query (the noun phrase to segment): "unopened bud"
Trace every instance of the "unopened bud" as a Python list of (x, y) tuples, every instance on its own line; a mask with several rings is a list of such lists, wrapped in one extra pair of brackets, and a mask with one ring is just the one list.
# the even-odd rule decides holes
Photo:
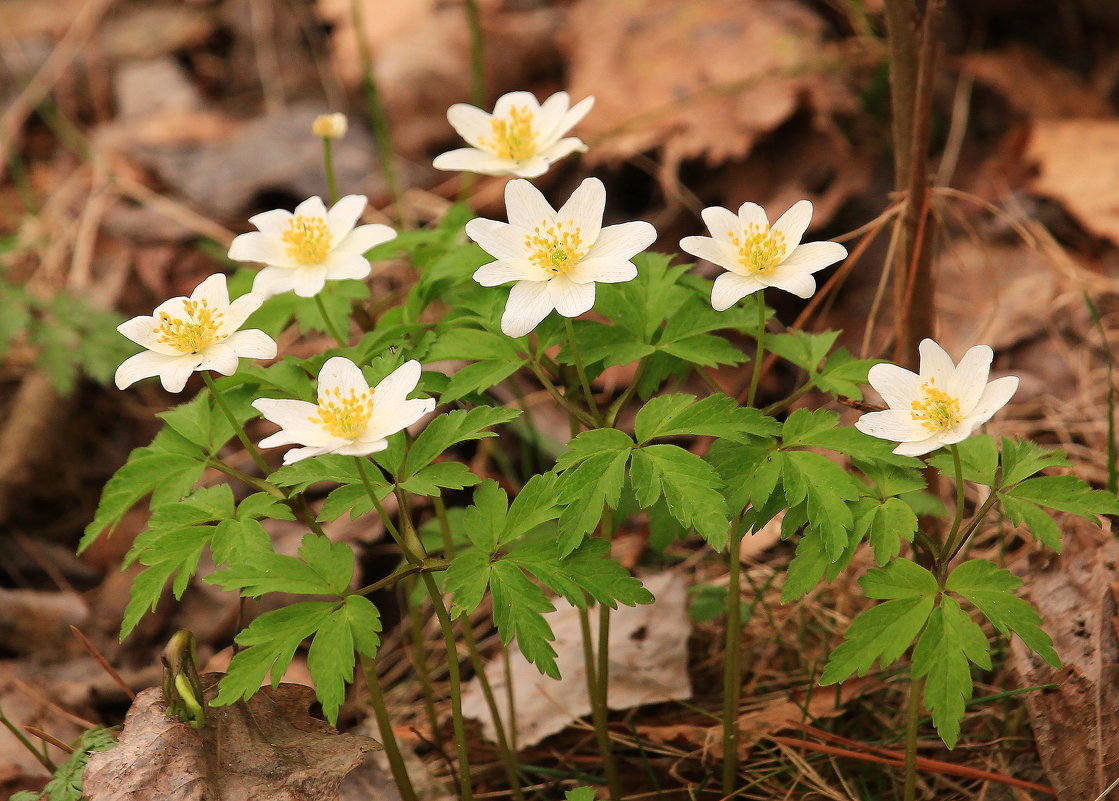
[(345, 136), (348, 128), (348, 123), (346, 115), (340, 112), (317, 116), (312, 125), (312, 132), (314, 136), (326, 139), (339, 139)]

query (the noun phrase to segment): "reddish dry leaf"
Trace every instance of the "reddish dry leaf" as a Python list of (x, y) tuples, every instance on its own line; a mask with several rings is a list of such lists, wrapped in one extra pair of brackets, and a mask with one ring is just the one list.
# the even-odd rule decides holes
[(1048, 59), (1044, 54), (1026, 45), (1015, 43), (1003, 49), (965, 55), (961, 61), (961, 70), (999, 91), (1015, 109), (1033, 118), (1060, 117), (1107, 117), (1113, 114), (1106, 98), (1102, 96), (1073, 71)]
[(1066, 527), (1065, 550), (1061, 555), (1034, 553), (1024, 566), (1027, 598), (1040, 610), (1045, 631), (1050, 634), (1065, 668), (1055, 672), (1015, 638), (1011, 648), (1011, 666), (1023, 688), (1057, 681), (1059, 688), (1026, 694), (1025, 701), (1046, 775), (1061, 801), (1086, 801), (1097, 798), (1115, 778), (1119, 757), (1119, 644), (1117, 606), (1119, 591), (1119, 541), (1079, 519)]
[[(287, 684), (275, 688), (263, 688), (251, 700), (226, 707), (207, 708), (208, 723), (198, 730), (167, 716), (160, 688), (151, 688), (140, 693), (129, 712), (117, 748), (91, 757), (85, 774), (85, 790), (88, 801), (241, 801), (337, 801), (342, 779), (362, 761), (365, 753), (380, 747), (372, 738), (336, 732), (323, 721), (308, 716), (308, 710), (315, 699), (313, 689)], [(205, 674), (202, 678), (208, 700), (215, 697), (220, 674)]]

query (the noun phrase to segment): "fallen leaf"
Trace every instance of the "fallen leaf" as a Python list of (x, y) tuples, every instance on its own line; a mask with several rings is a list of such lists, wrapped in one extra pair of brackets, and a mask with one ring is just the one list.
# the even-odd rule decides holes
[[(34, 726), (66, 742), (74, 740), (83, 729), (48, 702), (66, 703), (57, 698), (53, 683), (42, 666), (26, 661), (17, 662), (3, 661), (0, 665), (0, 708), (8, 719), (17, 727)], [(49, 773), (6, 728), (0, 726), (0, 776), (45, 776)], [(52, 746), (47, 753), (57, 762), (65, 760), (66, 755)]]
[(71, 656), (79, 650), (69, 634), (69, 626), (83, 626), (89, 615), (89, 609), (82, 597), (73, 592), (51, 592), (22, 589), (0, 588), (0, 649), (53, 662)]
[[(160, 688), (150, 688), (140, 693), (128, 714), (117, 748), (90, 757), (84, 782), (88, 801), (210, 800), (217, 801), (337, 801), (343, 778), (363, 761), (365, 753), (380, 747), (375, 740), (363, 736), (339, 733), (322, 721), (307, 714), (315, 698), (313, 689), (287, 684), (262, 689), (248, 701), (225, 707), (207, 707), (207, 724), (198, 730), (167, 716)], [(207, 701), (215, 697), (220, 674), (202, 675)]]
[[(687, 640), (692, 628), (686, 609), (687, 596), (684, 576), (678, 573), (664, 573), (641, 578), (656, 600), (652, 605), (619, 608), (611, 613), (610, 644), (609, 706), (615, 710), (691, 697), (691, 687), (687, 669)], [(511, 677), (516, 715), (516, 739), (519, 746), (530, 746), (567, 727), (573, 721), (592, 711), (587, 693), (578, 610), (561, 599), (555, 601), (556, 611), (545, 615), (556, 637), (557, 661), (562, 679), (557, 681), (540, 674), (536, 667), (525, 660), (514, 643), (510, 648)], [(495, 727), (476, 678), (467, 684), (462, 701), (463, 715), (481, 720), (485, 737), (496, 740)], [(503, 660), (497, 659), (488, 664), (485, 669), (508, 731), (508, 705)], [(590, 615), (593, 636), (597, 631), (597, 612)]]
[(1025, 579), (1026, 596), (1041, 613), (1044, 630), (1051, 636), (1064, 668), (1057, 672), (1028, 650), (1018, 638), (1012, 639), (1010, 665), (1021, 688), (1056, 682), (1059, 687), (1024, 695), (1042, 764), (1059, 801), (1089, 801), (1100, 795), (1115, 778), (1115, 767), (1119, 760), (1119, 644), (1117, 602), (1119, 595), (1119, 544), (1112, 535), (1078, 519), (1067, 518), (1062, 555), (1035, 552), (1017, 566)]
[(1074, 71), (1051, 60), (1039, 51), (1021, 43), (1014, 43), (1002, 49), (963, 55), (960, 62), (961, 71), (994, 88), (1018, 111), (1034, 118), (1061, 117), (1107, 117), (1112, 115), (1110, 104)]

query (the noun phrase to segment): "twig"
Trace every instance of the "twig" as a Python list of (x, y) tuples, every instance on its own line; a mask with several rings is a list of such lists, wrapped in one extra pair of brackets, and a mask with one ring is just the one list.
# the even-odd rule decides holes
[(72, 625), (68, 627), (72, 634), (107, 673), (110, 677), (125, 693), (131, 701), (135, 701), (136, 694), (111, 665), (92, 642), (76, 627)]
[(73, 754), (74, 750), (72, 747), (46, 732), (34, 726), (29, 725), (25, 725), (24, 730), (36, 737), (68, 754)]

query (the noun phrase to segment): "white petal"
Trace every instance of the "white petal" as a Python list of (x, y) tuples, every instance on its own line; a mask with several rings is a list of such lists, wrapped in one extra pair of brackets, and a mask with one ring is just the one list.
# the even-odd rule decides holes
[(788, 292), (802, 298), (810, 298), (816, 289), (816, 283), (812, 275), (801, 273), (789, 273), (779, 268), (772, 276), (759, 276), (759, 279), (767, 285)]
[(546, 281), (552, 276), (544, 270), (525, 258), (519, 258), (492, 262), (477, 269), (473, 275), (473, 279), (482, 286), (489, 287), (495, 286), (512, 281)]
[(969, 349), (955, 368), (943, 389), (951, 396), (958, 400), (961, 412), (966, 416), (976, 405), (986, 386), (994, 351), (988, 345), (978, 345)]
[(557, 215), (541, 193), (528, 180), (518, 179), (510, 181), (506, 186), (505, 197), (508, 218), (510, 224), (527, 232), (531, 232), (535, 227), (552, 223)]
[[(468, 104), (459, 103), (451, 106), (447, 112), (448, 121), (463, 140), (472, 145), (479, 147), (493, 135), (492, 115), (484, 111)], [(436, 164), (438, 169), (447, 169)]]
[(294, 289), (296, 282), (296, 270), (277, 266), (268, 266), (255, 276), (252, 289), (253, 294), (261, 295), (267, 298)]
[(565, 114), (557, 132), (560, 135), (567, 132), (581, 121), (589, 112), (594, 105), (595, 99), (593, 96), (588, 96), (570, 108)]
[(918, 421), (913, 419), (911, 412), (897, 409), (891, 409), (883, 411), (867, 413), (861, 416), (855, 423), (855, 427), (860, 431), (874, 437), (900, 442), (912, 442), (923, 441), (929, 437), (929, 433)]
[(538, 157), (542, 159), (549, 164), (559, 160), (574, 152), (585, 152), (587, 149), (586, 145), (578, 138), (574, 137), (569, 137), (560, 139), (538, 153)]
[(606, 198), (605, 187), (601, 180), (592, 177), (585, 179), (558, 211), (556, 216), (559, 221), (566, 222), (572, 229), (580, 229), (583, 242), (589, 243), (596, 242), (601, 230)]
[(322, 266), (309, 266), (296, 269), (290, 271), (292, 288), (297, 296), (308, 298), (316, 296), (324, 288), (327, 277), (327, 269)]
[(294, 216), (315, 217), (325, 220), (327, 217), (327, 211), (321, 198), (315, 196), (305, 200), (298, 205), (294, 212)]
[(242, 331), (238, 331), (231, 335), (227, 342), (235, 351), (239, 357), (254, 359), (271, 359), (275, 357), (277, 352), (277, 344), (269, 335), (258, 329), (249, 329)]
[(750, 202), (746, 202), (741, 205), (738, 211), (738, 218), (739, 227), (737, 233), (741, 234), (746, 228), (752, 224), (760, 228), (764, 228), (768, 226), (768, 218), (763, 208), (757, 204)]
[(900, 443), (893, 451), (894, 454), (907, 456), (920, 456), (937, 449), (943, 445), (941, 437), (935, 435), (924, 440)]
[(281, 234), (287, 227), (292, 217), (292, 213), (281, 209), (264, 212), (249, 218), (248, 222), (256, 227), (258, 230), (267, 234)]
[(283, 465), (289, 465), (302, 460), (332, 452), (331, 448), (323, 447), (307, 447), (303, 448), (293, 449), (285, 453), (283, 460)]
[(888, 406), (894, 409), (909, 409), (912, 402), (922, 396), (921, 388), (921, 379), (915, 374), (897, 365), (888, 363), (883, 363), (872, 366), (868, 374), (868, 380), (870, 384), (879, 394)]
[(552, 95), (541, 104), (532, 125), (538, 150), (542, 150), (557, 140), (567, 129), (561, 128), (570, 105), (570, 99), (567, 92), (561, 91)]
[(813, 209), (810, 200), (801, 200), (796, 203), (781, 216), (772, 226), (772, 230), (784, 234), (787, 251), (796, 248), (800, 243), (807, 228), (811, 221)]
[(535, 178), (545, 174), (550, 166), (550, 162), (537, 154), (529, 158), (520, 160), (507, 162), (512, 166), (507, 172), (518, 177), (526, 179)]
[(377, 404), (387, 404), (396, 405), (402, 402), (405, 397), (416, 388), (421, 376), (421, 364), (416, 360), (409, 360), (403, 364), (379, 382), (375, 389), (375, 409)]
[(587, 283), (576, 283), (566, 276), (560, 275), (548, 282), (547, 286), (549, 295), (558, 313), (566, 317), (576, 317), (593, 308), (595, 297), (595, 287), (593, 282)]
[(513, 107), (524, 107), (535, 117), (539, 112), (540, 106), (536, 98), (532, 93), (525, 91), (514, 91), (501, 96), (496, 102), (493, 116), (500, 119), (507, 118)]
[(274, 235), (254, 231), (238, 235), (231, 244), (227, 256), (230, 260), (239, 261), (258, 262), (267, 264), (273, 262), (280, 253), (279, 242)]
[(197, 286), (191, 295), (191, 300), (206, 302), (212, 310), (224, 313), (229, 304), (229, 297), (226, 282), (226, 277), (222, 272), (210, 276)]
[(295, 430), (314, 426), (309, 422), (309, 418), (316, 415), (318, 411), (317, 405), (306, 401), (291, 399), (277, 399), (261, 398), (253, 401), (251, 405), (260, 411), (264, 418), (284, 429)]
[(506, 223), (480, 218), (476, 218), (466, 222), (465, 233), (486, 252), (498, 259), (513, 259), (524, 258), (528, 251), (524, 242), (525, 234), (523, 230), (517, 229)]
[(539, 282), (521, 281), (513, 286), (501, 321), (501, 329), (507, 335), (513, 337), (523, 336), (533, 330), (554, 308), (548, 292), (548, 282)]
[(920, 364), (919, 375), (925, 381), (933, 380), (939, 389), (945, 390), (955, 367), (951, 358), (944, 349), (931, 339), (926, 338), (919, 344)]
[(362, 456), (388, 449), (388, 441), (381, 439), (372, 441), (353, 441), (348, 444), (334, 448), (331, 452), (341, 455)]
[[(708, 207), (700, 213), (714, 239), (720, 242), (728, 242), (732, 236), (742, 236), (742, 227), (738, 215), (723, 207)], [(686, 239), (694, 239), (697, 237), (689, 237)]]
[(227, 341), (210, 345), (197, 355), (200, 360), (195, 370), (207, 370), (217, 372), (223, 375), (231, 375), (236, 372), (239, 362), (238, 354)]
[(148, 351), (144, 351), (125, 360), (117, 369), (115, 375), (115, 382), (118, 389), (124, 389), (137, 381), (160, 374), (172, 362), (177, 360), (180, 356), (172, 356)]
[(614, 259), (629, 260), (653, 244), (657, 237), (657, 232), (651, 224), (643, 221), (636, 221), (602, 228), (591, 250), (585, 254), (584, 260), (603, 259)]
[(718, 276), (715, 280), (712, 287), (712, 306), (717, 311), (722, 311), (728, 308), (742, 298), (759, 290), (764, 289), (765, 285), (753, 277), (740, 275), (732, 272), (727, 272)]
[(156, 318), (147, 316), (138, 316), (122, 323), (116, 328), (120, 333), (132, 341), (156, 353), (171, 356), (181, 355), (179, 351), (167, 344), (160, 341), (162, 334), (158, 333), (158, 323)]
[(240, 327), (250, 315), (260, 307), (266, 299), (264, 295), (249, 292), (234, 300), (222, 316), (218, 329), (220, 333), (230, 333)]
[(471, 172), (496, 176), (512, 174), (517, 167), (517, 163), (509, 159), (504, 159), (485, 151), (474, 148), (459, 148), (442, 154), (436, 157), (433, 162), (433, 167), (440, 170), (449, 171)]
[(745, 270), (736, 257), (730, 245), (713, 237), (697, 236), (690, 236), (680, 240), (680, 246), (682, 250), (698, 258), (711, 262), (740, 275), (745, 275)]
[(843, 245), (833, 242), (825, 241), (800, 244), (780, 263), (782, 269), (806, 273), (813, 273), (847, 257), (847, 250)]
[(346, 195), (336, 202), (327, 214), (327, 222), (335, 247), (350, 234), (364, 210), (368, 199), (362, 195)]
[(380, 441), (394, 433), (410, 426), (435, 409), (435, 399), (413, 399), (403, 401), (387, 409), (383, 409), (375, 405), (374, 418), (359, 438), (360, 442)]
[(321, 265), (327, 280), (361, 279), (369, 275), (371, 271), (371, 263), (360, 253), (331, 252)]
[(609, 283), (618, 283), (630, 281), (637, 277), (638, 272), (636, 266), (632, 262), (617, 258), (594, 258), (583, 260), (566, 275), (567, 279), (576, 283), (582, 284), (594, 282)]
[(328, 359), (320, 370), (318, 377), (318, 397), (321, 404), (328, 391), (335, 391), (345, 396), (351, 393), (360, 395), (368, 392), (369, 387), (359, 367), (349, 359), (337, 356)]
[(397, 234), (395, 230), (388, 225), (380, 224), (369, 224), (356, 227), (335, 247), (335, 251), (362, 255), (374, 247), (395, 238)]
[(159, 373), (161, 384), (165, 390), (176, 393), (182, 391), (191, 374), (197, 369), (199, 359), (198, 355), (184, 355), (167, 362)]
[(979, 425), (985, 422), (1007, 403), (1018, 388), (1019, 380), (1017, 376), (1005, 376), (990, 382), (983, 391), (974, 408), (966, 414), (965, 421), (975, 425)]

